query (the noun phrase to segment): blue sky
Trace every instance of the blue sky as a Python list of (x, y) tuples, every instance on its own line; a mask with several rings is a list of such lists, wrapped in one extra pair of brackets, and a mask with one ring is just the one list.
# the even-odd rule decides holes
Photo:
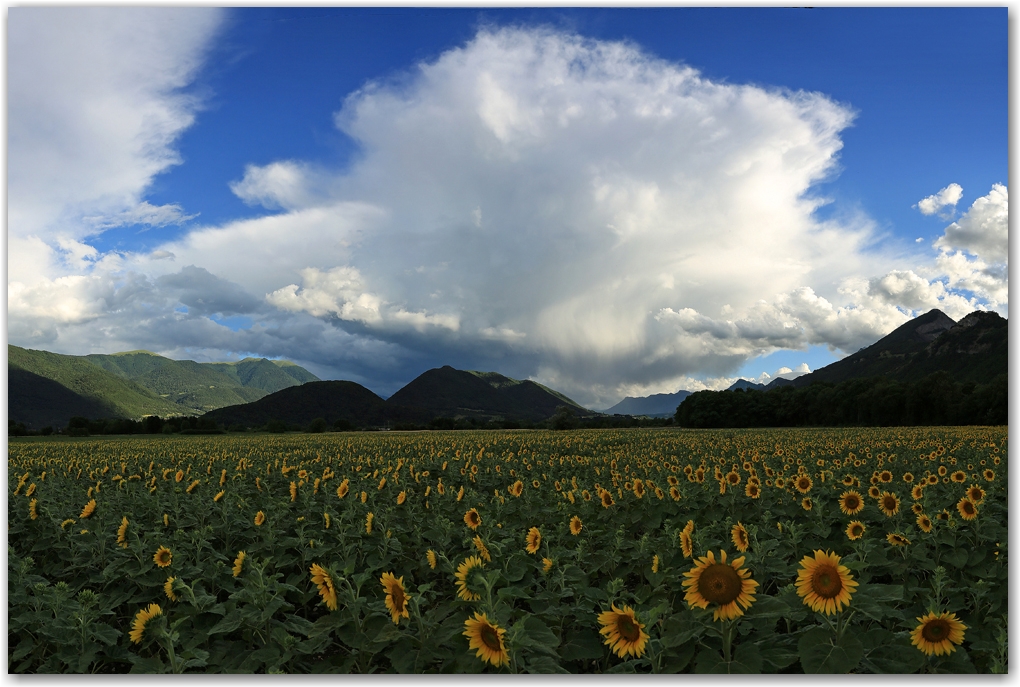
[(78, 354), (148, 347), (175, 358), (226, 359), (250, 354), (291, 358), (325, 378), (354, 379), (386, 395), (433, 365), (490, 369), (547, 383), (594, 407), (607, 407), (624, 396), (727, 385), (732, 379), (815, 369), (872, 342), (911, 317), (937, 306), (956, 318), (978, 307), (1006, 313), (1007, 180), (1007, 8), (629, 9), (495, 8), (113, 9), (12, 8), (9, 17), (9, 340), (18, 345)]

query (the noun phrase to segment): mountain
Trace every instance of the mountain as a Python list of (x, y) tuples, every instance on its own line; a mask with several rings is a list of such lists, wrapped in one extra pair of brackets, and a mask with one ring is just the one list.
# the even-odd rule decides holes
[(325, 419), (328, 426), (342, 420), (354, 426), (376, 426), (398, 423), (426, 424), (435, 418), (540, 421), (552, 417), (560, 406), (568, 406), (578, 416), (596, 415), (560, 393), (529, 380), (516, 380), (494, 372), (463, 371), (447, 366), (427, 371), (385, 400), (364, 387), (350, 381), (311, 382), (273, 393), (255, 402), (223, 408), (209, 412), (204, 417), (224, 426), (260, 427), (273, 420), (304, 427), (317, 418)]
[(170, 415), (181, 414), (178, 406), (131, 381), (120, 377), (97, 366), (85, 358), (32, 350), (8, 345), (8, 390), (9, 420), (25, 423), (28, 427), (65, 426), (71, 416), (137, 418), (148, 414)]
[(699, 392), (691, 395), (679, 407), (674, 420), (679, 426), (694, 428), (808, 426), (885, 426), (1000, 425), (1008, 423), (1008, 321), (993, 312), (974, 311), (956, 323), (936, 309), (905, 323), (886, 336), (842, 360), (792, 380), (778, 379), (769, 384), (765, 392), (738, 389), (719, 392)]
[(427, 410), (433, 417), (502, 419), (543, 420), (553, 415), (559, 406), (568, 406), (579, 416), (595, 415), (562, 394), (529, 380), (516, 380), (494, 372), (461, 371), (449, 366), (426, 371), (390, 397), (386, 402), (390, 406), (400, 406)]
[(331, 425), (338, 420), (345, 420), (357, 426), (384, 424), (394, 416), (403, 418), (399, 408), (395, 414), (384, 400), (363, 386), (349, 381), (315, 381), (277, 391), (254, 402), (217, 409), (205, 414), (204, 418), (212, 420), (223, 426), (241, 425), (247, 427), (260, 427), (275, 419), (290, 425), (307, 425), (314, 419), (323, 418)]
[(746, 389), (763, 390), (767, 389), (766, 385), (749, 381), (741, 378), (731, 385), (727, 390)]
[(768, 387), (781, 386), (805, 387), (817, 382), (837, 383), (853, 379), (880, 376), (890, 380), (905, 382), (914, 381), (938, 371), (946, 371), (957, 382), (989, 383), (996, 375), (1008, 373), (1008, 321), (994, 312), (975, 311), (956, 322), (936, 308), (902, 325), (875, 343), (841, 360), (783, 384), (772, 383)]
[(671, 394), (656, 394), (645, 397), (627, 397), (615, 405), (603, 411), (607, 414), (613, 414), (655, 417), (669, 417), (675, 413), (677, 406), (692, 392), (681, 390)]
[[(293, 362), (250, 358), (232, 363), (199, 363), (188, 360), (173, 360), (148, 351), (133, 351), (104, 355), (71, 356), (27, 349), (9, 345), (9, 375), (16, 369), (32, 373), (35, 377), (19, 374), (9, 382), (10, 419), (35, 427), (53, 424), (66, 425), (66, 419), (60, 422), (50, 418), (68, 418), (73, 416), (138, 418), (144, 415), (198, 415), (213, 409), (255, 401), (271, 393), (319, 379)], [(47, 379), (66, 389), (67, 393), (39, 380)]]

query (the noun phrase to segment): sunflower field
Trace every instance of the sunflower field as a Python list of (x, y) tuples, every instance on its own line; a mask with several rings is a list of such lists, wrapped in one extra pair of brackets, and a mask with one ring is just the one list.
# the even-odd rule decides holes
[(8, 662), (10, 672), (457, 673), (1007, 673), (1007, 428), (930, 428), (693, 431), (671, 429), (377, 433), (10, 440), (8, 464)]

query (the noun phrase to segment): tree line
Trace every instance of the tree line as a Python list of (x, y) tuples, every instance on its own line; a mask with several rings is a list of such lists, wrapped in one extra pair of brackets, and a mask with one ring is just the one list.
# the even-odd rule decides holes
[(900, 382), (881, 377), (855, 379), (837, 383), (818, 382), (806, 387), (785, 386), (770, 390), (701, 391), (688, 396), (678, 407), (675, 418), (677, 426), (688, 428), (739, 428), (817, 426), (915, 426), (960, 425), (1008, 425), (1008, 375), (1000, 374), (986, 384), (955, 381), (948, 372), (938, 371), (913, 382)]

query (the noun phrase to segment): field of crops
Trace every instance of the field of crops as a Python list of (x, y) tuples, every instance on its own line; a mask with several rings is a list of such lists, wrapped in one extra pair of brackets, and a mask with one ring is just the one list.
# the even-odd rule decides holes
[(1007, 431), (1006, 427), (751, 431), (620, 430), (387, 433), (10, 441), (8, 466), (9, 664), (10, 672), (657, 672), (1007, 672)]

